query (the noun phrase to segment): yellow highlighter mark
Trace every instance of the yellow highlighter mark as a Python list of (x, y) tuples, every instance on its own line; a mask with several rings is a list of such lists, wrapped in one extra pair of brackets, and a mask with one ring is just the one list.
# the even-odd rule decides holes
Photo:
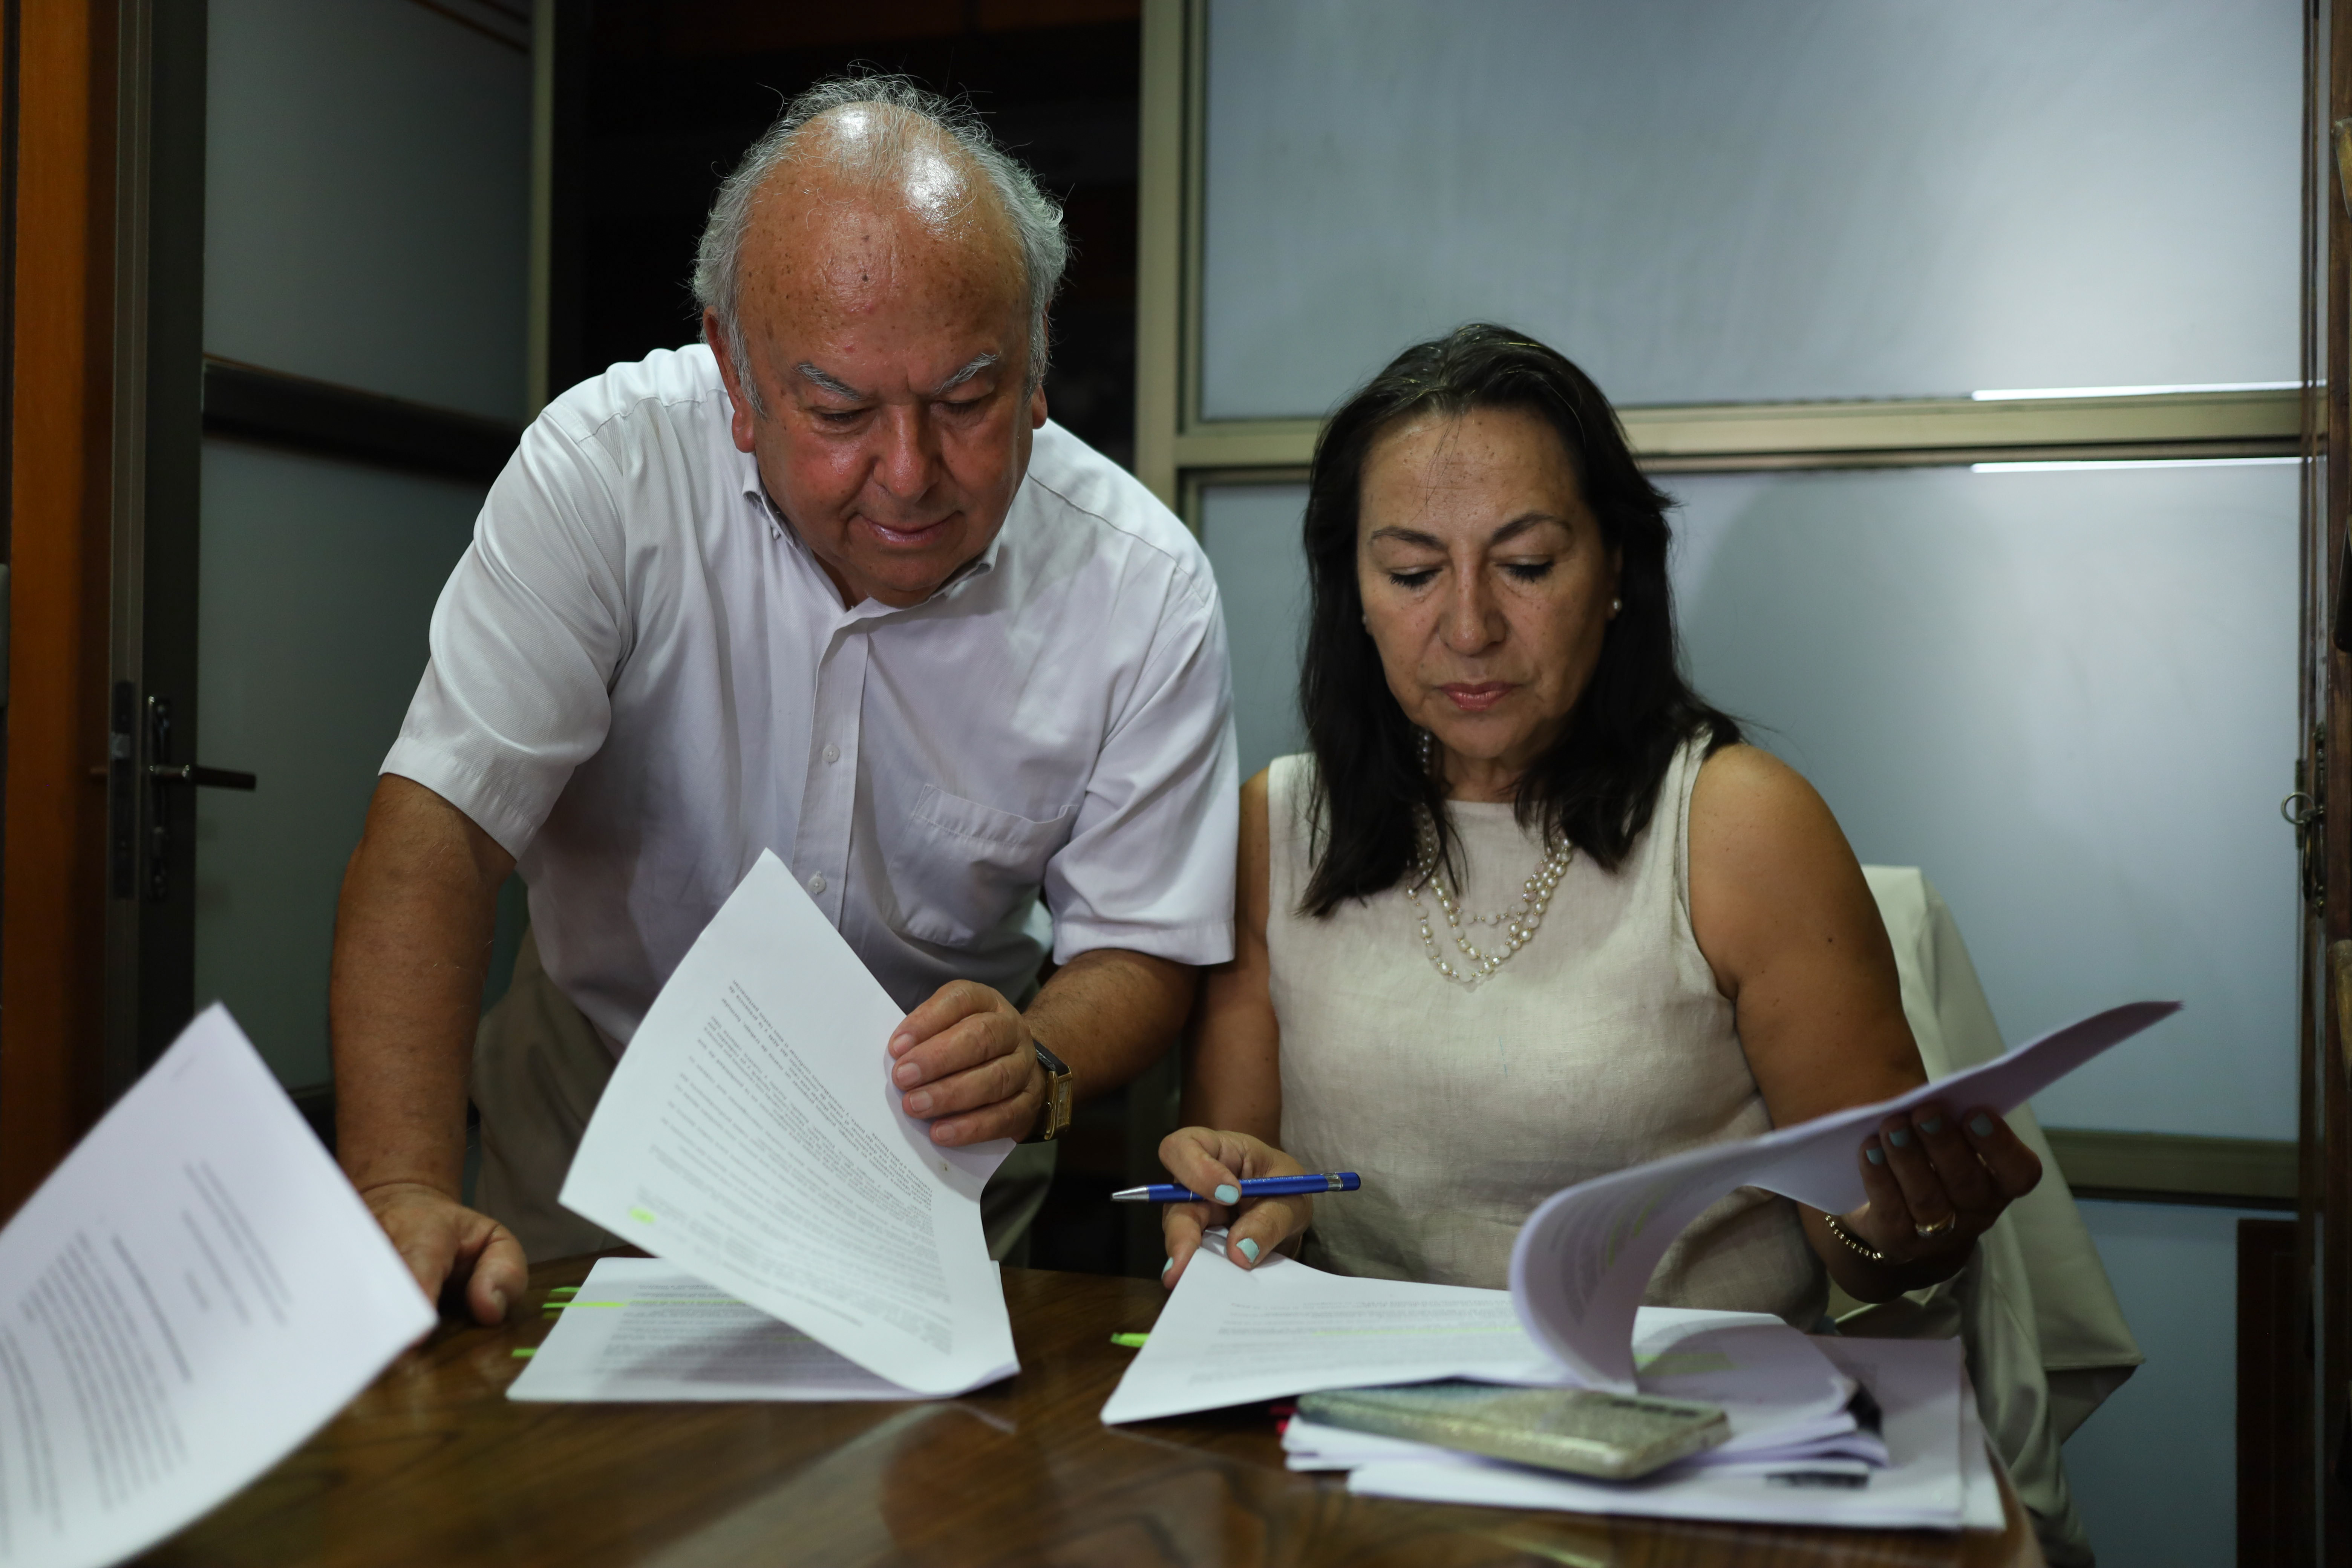
[(656, 1223), (656, 1216), (653, 1212), (642, 1206), (633, 1206), (628, 1212), (629, 1217), (646, 1225), (652, 1225)]

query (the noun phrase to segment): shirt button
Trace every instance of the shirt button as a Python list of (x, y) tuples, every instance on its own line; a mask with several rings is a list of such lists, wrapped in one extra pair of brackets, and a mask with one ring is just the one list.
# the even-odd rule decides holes
[(840, 752), (837, 745), (828, 743), (824, 746), (821, 753), (824, 761), (828, 763), (835, 763), (839, 760)]
[(810, 893), (814, 896), (822, 896), (826, 889), (826, 881), (822, 874), (814, 874), (809, 878), (806, 885)]

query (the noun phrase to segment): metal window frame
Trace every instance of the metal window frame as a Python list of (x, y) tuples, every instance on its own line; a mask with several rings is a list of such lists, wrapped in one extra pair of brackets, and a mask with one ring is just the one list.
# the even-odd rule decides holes
[[(1982, 461), (2270, 457), (2301, 454), (2306, 388), (2004, 400), (1939, 398), (1637, 406), (1620, 409), (1633, 449), (1644, 467), (1656, 472), (1958, 465)], [(1197, 493), (1205, 482), (1260, 482), (1310, 462), (1319, 418), (1208, 420), (1200, 416), (1207, 0), (1143, 0), (1139, 189), (1136, 472), (1154, 492), (1197, 527)]]

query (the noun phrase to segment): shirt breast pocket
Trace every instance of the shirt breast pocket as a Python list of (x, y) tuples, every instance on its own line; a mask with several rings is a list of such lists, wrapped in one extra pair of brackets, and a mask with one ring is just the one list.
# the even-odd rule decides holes
[(1029, 900), (1041, 884), (1047, 861), (1070, 836), (1075, 808), (1067, 806), (1049, 819), (1038, 820), (973, 802), (928, 785), (919, 799), (901, 838), (886, 852), (902, 931), (916, 940), (959, 947), (971, 947), (984, 934), (1025, 913)]

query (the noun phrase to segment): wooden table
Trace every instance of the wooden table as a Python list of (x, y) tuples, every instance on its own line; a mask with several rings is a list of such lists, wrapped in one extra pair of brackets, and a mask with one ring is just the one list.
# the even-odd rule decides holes
[(1113, 1331), (1149, 1330), (1163, 1298), (1156, 1282), (1007, 1268), (1005, 1285), (1023, 1373), (959, 1401), (898, 1405), (551, 1405), (509, 1403), (502, 1394), (523, 1363), (510, 1352), (545, 1338), (545, 1292), (583, 1279), (591, 1260), (578, 1258), (534, 1268), (528, 1316), (497, 1330), (446, 1325), (397, 1362), (319, 1436), (243, 1493), (142, 1560), (152, 1564), (564, 1565), (916, 1564), (2039, 1564), (2042, 1560), (2012, 1495), (2003, 1535), (1833, 1531), (1683, 1523), (1352, 1499), (1339, 1476), (1286, 1472), (1271, 1419), (1255, 1409), (1105, 1429), (1098, 1411), (1132, 1353), (1108, 1342)]

